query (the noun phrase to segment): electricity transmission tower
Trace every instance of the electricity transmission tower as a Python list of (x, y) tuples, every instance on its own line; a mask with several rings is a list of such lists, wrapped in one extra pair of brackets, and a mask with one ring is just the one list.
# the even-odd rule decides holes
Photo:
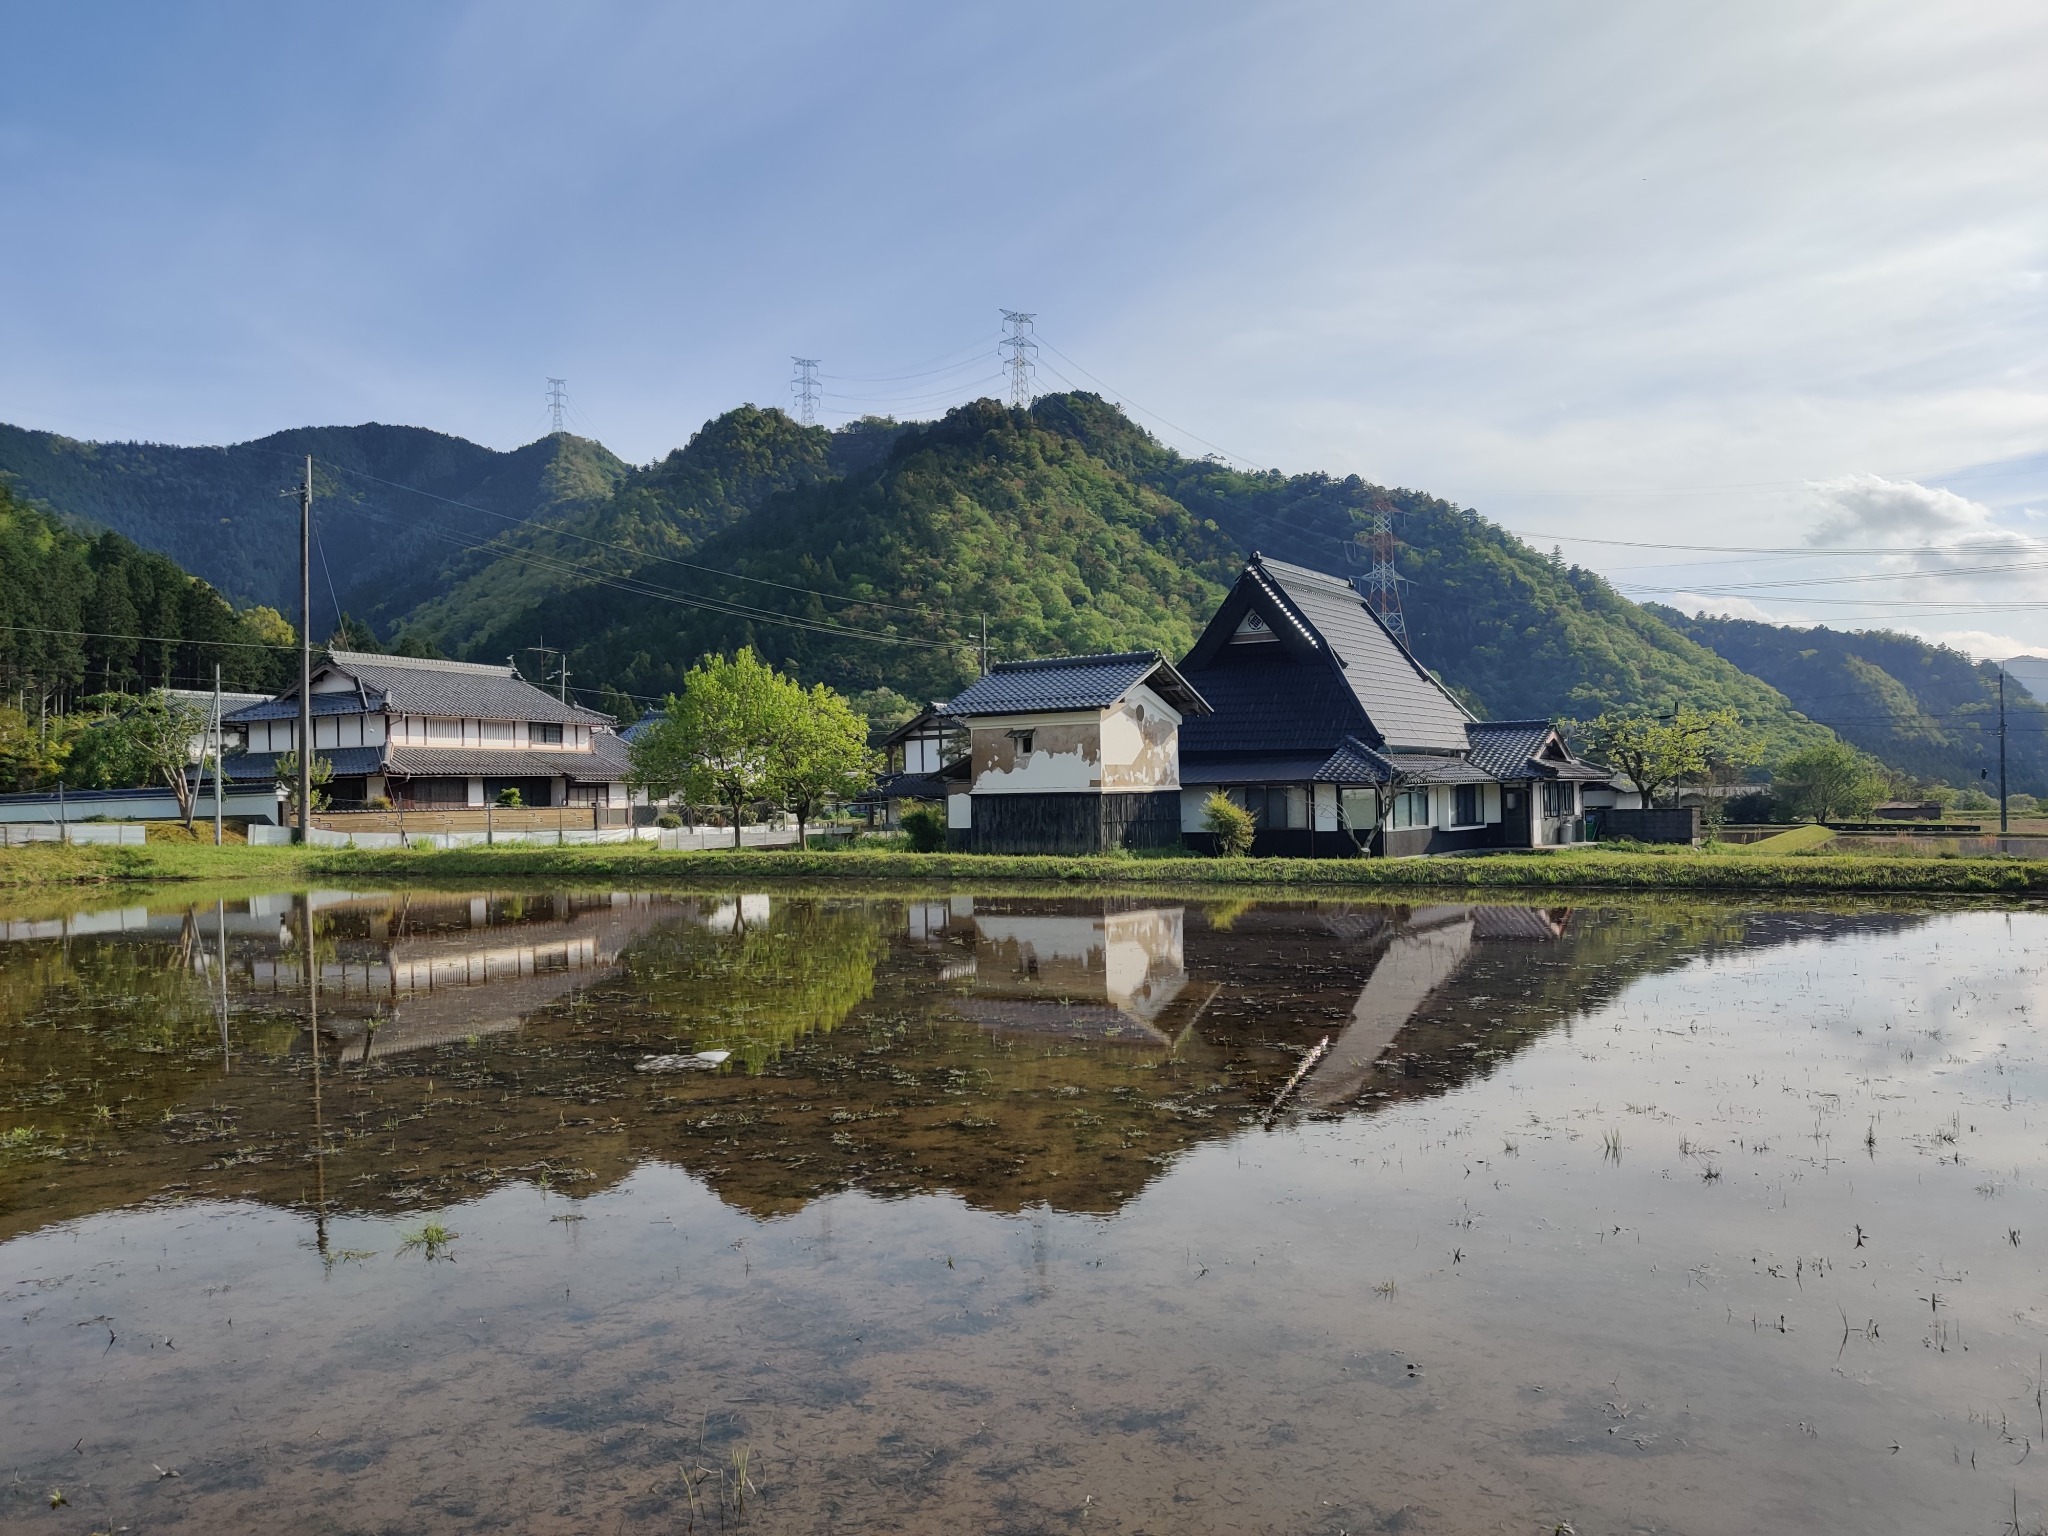
[(1394, 564), (1397, 542), (1393, 529), (1393, 516), (1388, 510), (1375, 508), (1370, 529), (1358, 537), (1369, 553), (1370, 562), (1366, 575), (1359, 581), (1371, 608), (1392, 635), (1406, 645), (1408, 640), (1399, 591), (1400, 578)]
[(821, 389), (817, 371), (821, 363), (821, 359), (793, 357), (792, 361), (797, 370), (790, 383), (797, 403), (798, 419), (803, 426), (816, 426)]
[(1032, 334), (1035, 317), (1033, 313), (1002, 310), (1006, 331), (1000, 346), (1009, 375), (1009, 404), (1014, 407), (1027, 407), (1035, 396), (1035, 360), (1037, 346)]
[(547, 381), (548, 385), (547, 397), (551, 416), (551, 430), (555, 435), (565, 432), (566, 392), (566, 379), (550, 377)]

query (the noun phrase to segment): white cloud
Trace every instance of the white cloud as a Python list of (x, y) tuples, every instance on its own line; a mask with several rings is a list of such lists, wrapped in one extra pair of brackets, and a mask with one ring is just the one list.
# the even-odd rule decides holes
[(1956, 543), (1961, 537), (1995, 533), (1990, 509), (1953, 492), (1871, 474), (1857, 474), (1813, 484), (1811, 488), (1824, 513), (1808, 538), (1815, 545)]

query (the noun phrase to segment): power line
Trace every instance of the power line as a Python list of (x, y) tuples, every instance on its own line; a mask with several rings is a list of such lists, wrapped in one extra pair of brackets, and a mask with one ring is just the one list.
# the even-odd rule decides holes
[(567, 408), (566, 379), (549, 377), (547, 395), (551, 421), (551, 433), (562, 434), (565, 430), (565, 413)]
[(1001, 311), (1006, 329), (998, 350), (1004, 354), (1009, 378), (1009, 404), (1014, 408), (1028, 407), (1036, 395), (1034, 372), (1037, 344), (1033, 337), (1035, 314), (1006, 309)]
[(792, 357), (796, 372), (791, 381), (792, 392), (797, 399), (799, 424), (808, 427), (816, 427), (820, 394), (818, 370), (822, 360), (815, 358)]

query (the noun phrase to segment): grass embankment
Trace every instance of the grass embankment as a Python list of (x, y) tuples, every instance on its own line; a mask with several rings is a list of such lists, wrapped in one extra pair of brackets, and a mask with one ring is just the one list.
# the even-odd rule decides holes
[(1860, 854), (1727, 852), (1674, 849), (1655, 853), (1591, 848), (1480, 857), (1394, 860), (1237, 859), (1098, 857), (1018, 857), (880, 852), (801, 853), (793, 850), (666, 852), (629, 845), (563, 848), (527, 845), (440, 851), (213, 847), (205, 845), (153, 844), (138, 848), (38, 846), (0, 852), (0, 887), (130, 882), (369, 879), (444, 883), (528, 878), (563, 882), (648, 884), (796, 879), (813, 882), (1024, 884), (1288, 889), (1321, 892), (1401, 890), (1563, 891), (1582, 890), (1845, 892), (1982, 892), (2048, 895), (2048, 861)]

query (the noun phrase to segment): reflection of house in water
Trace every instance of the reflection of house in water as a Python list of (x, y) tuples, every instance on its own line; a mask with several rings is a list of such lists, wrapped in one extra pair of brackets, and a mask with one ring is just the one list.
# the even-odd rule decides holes
[[(1195, 1019), (1211, 988), (1190, 989), (1184, 958), (1184, 910), (1180, 907), (1126, 907), (1104, 903), (974, 901), (957, 897), (945, 910), (946, 923), (972, 939), (973, 961), (948, 966), (944, 979), (972, 979), (971, 992), (954, 1003), (957, 1012), (991, 1030), (1170, 1047)], [(936, 912), (926, 911), (912, 920), (929, 935)]]
[[(599, 978), (617, 964), (623, 948), (651, 928), (685, 913), (682, 904), (651, 894), (614, 893), (515, 898), (410, 896), (351, 899), (321, 908), (317, 989), (322, 1040), (340, 1040), (344, 1061), (365, 1060), (517, 1028), (526, 1016)], [(304, 1011), (305, 974), (297, 947), (281, 945), (230, 967), (230, 989), (259, 1004), (270, 996), (282, 1008)]]
[(1355, 1099), (1403, 1030), (1432, 997), (1466, 967), (1479, 943), (1550, 942), (1563, 937), (1569, 917), (1534, 908), (1475, 906), (1436, 906), (1408, 909), (1403, 920), (1385, 930), (1385, 947), (1352, 1007), (1349, 1021), (1331, 1036), (1328, 1050), (1300, 1083), (1293, 1102), (1306, 1108), (1331, 1108)]

